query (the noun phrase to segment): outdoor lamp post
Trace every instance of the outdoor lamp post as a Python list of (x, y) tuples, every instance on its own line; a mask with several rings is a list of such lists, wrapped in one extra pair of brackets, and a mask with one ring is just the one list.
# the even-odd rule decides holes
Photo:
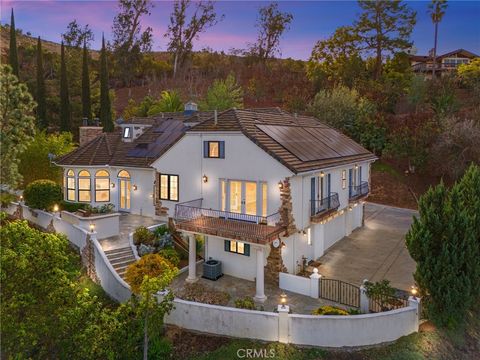
[(411, 293), (413, 298), (416, 299), (416, 296), (418, 292), (418, 290), (416, 286), (412, 285), (411, 288)]
[(287, 308), (286, 307), (287, 299), (287, 295), (284, 293), (283, 292), (280, 296), (281, 299), (280, 300), (282, 308), (283, 309)]
[(95, 224), (94, 223), (90, 223), (89, 229), (90, 227), (90, 232), (92, 232), (92, 234), (95, 230)]

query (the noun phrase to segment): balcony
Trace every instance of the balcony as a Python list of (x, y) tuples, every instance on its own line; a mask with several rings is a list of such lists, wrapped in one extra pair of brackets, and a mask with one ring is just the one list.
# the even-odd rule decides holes
[(322, 220), (322, 219), (338, 209), (339, 205), (340, 206), (338, 193), (331, 193), (328, 197), (318, 200), (311, 200), (311, 221), (316, 222)]
[(275, 239), (286, 229), (281, 223), (281, 217), (279, 212), (273, 214), (265, 217), (253, 215), (236, 213), (211, 209), (202, 208), (202, 199), (196, 199), (188, 202), (177, 204), (175, 208), (175, 220), (177, 229), (187, 231), (204, 234), (261, 244), (267, 244)]
[(369, 192), (369, 183), (367, 182), (362, 182), (358, 185), (352, 186), (350, 186), (349, 197), (349, 201), (353, 201), (358, 200), (367, 196), (368, 196)]

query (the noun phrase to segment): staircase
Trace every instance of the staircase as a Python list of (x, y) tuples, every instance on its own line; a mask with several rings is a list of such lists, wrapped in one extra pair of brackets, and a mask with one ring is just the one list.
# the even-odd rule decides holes
[(112, 250), (104, 251), (109, 261), (115, 270), (123, 280), (124, 279), (126, 270), (128, 266), (136, 261), (135, 257), (132, 250), (130, 246), (125, 247)]

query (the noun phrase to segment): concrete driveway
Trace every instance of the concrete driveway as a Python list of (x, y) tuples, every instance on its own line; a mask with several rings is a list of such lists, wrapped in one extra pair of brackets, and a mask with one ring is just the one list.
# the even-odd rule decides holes
[(342, 239), (329, 249), (325, 255), (320, 258), (321, 265), (318, 272), (326, 277), (338, 279), (355, 284), (361, 284), (364, 278), (374, 282), (384, 279), (388, 279), (393, 287), (408, 291), (414, 282), (412, 275), (415, 269), (415, 263), (410, 257), (405, 245), (405, 236), (412, 222), (412, 216), (419, 214), (413, 210), (397, 208), (373, 203), (365, 203), (365, 226), (356, 230), (349, 236)]

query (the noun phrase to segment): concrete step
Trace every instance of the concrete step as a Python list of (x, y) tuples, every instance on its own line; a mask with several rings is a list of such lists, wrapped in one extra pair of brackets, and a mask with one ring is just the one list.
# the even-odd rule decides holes
[(135, 261), (136, 260), (132, 260), (118, 264), (113, 265), (114, 268), (117, 272), (118, 273), (122, 270), (126, 270), (130, 264), (134, 263)]
[(124, 253), (128, 252), (132, 252), (132, 249), (129, 247), (124, 247), (122, 248), (121, 248), (105, 251), (105, 253), (108, 257), (113, 256)]
[(114, 266), (128, 261), (134, 261), (136, 260), (132, 253), (124, 256), (116, 258), (113, 259), (109, 258), (110, 263)]
[(133, 251), (129, 250), (131, 251), (125, 251), (120, 253), (110, 254), (106, 254), (108, 259), (111, 260), (115, 260), (128, 256), (134, 257)]

